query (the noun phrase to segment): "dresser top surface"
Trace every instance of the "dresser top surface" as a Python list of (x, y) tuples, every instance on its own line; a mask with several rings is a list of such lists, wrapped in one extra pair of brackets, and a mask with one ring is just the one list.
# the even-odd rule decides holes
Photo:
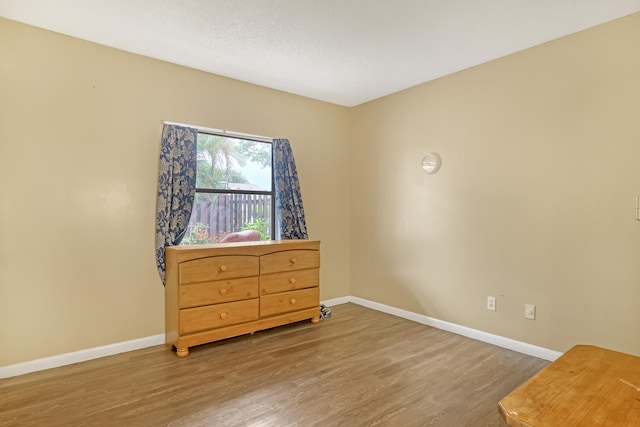
[(202, 245), (176, 246), (166, 247), (165, 252), (167, 259), (175, 257), (177, 262), (182, 262), (205, 257), (231, 255), (240, 255), (259, 256), (287, 250), (319, 250), (320, 240), (272, 240), (268, 241), (238, 242), (220, 244)]

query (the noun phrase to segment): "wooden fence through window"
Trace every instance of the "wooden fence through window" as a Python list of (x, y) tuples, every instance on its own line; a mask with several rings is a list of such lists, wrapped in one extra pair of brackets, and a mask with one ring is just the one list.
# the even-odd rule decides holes
[(210, 237), (217, 236), (221, 237), (232, 232), (240, 231), (252, 223), (262, 221), (266, 226), (266, 235), (271, 236), (270, 224), (271, 218), (271, 196), (262, 194), (231, 194), (209, 193), (197, 193), (191, 219), (186, 236), (190, 236), (194, 228), (206, 228)]

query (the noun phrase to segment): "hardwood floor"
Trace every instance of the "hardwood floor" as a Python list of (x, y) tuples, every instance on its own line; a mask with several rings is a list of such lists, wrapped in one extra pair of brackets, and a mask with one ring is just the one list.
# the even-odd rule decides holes
[(65, 426), (440, 426), (504, 426), (497, 410), (497, 401), (545, 366), (548, 362), (352, 304), (331, 307), (334, 315), (317, 325), (302, 322), (194, 348), (187, 359), (179, 359), (163, 345), (0, 381), (0, 425)]

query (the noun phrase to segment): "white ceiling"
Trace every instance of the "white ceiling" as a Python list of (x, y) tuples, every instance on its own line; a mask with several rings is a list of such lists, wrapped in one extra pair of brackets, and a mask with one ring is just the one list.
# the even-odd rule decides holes
[(0, 0), (0, 16), (105, 45), (248, 82), (345, 106), (354, 106), (403, 89), (639, 11), (640, 0)]

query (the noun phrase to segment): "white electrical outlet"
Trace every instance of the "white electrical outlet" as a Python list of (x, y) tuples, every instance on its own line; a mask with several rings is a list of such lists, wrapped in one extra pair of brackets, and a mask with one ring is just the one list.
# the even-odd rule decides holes
[(525, 304), (525, 318), (528, 319), (535, 320), (535, 318), (536, 306), (532, 304)]
[(494, 311), (496, 311), (496, 297), (490, 296), (488, 296), (487, 299), (487, 310)]

